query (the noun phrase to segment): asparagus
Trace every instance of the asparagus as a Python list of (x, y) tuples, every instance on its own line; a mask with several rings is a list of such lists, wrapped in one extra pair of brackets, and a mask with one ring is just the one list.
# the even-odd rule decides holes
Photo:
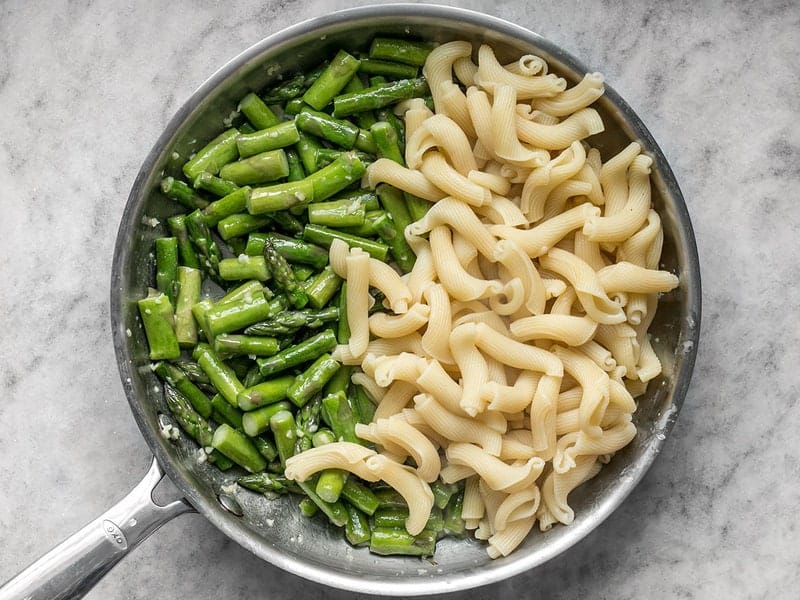
[(372, 42), (369, 51), (369, 58), (397, 62), (419, 67), (423, 66), (427, 57), (435, 46), (433, 44), (424, 42), (416, 42), (408, 40), (392, 38), (376, 37)]
[(242, 412), (235, 407), (231, 405), (223, 398), (221, 394), (217, 393), (211, 398), (212, 412), (212, 416), (215, 421), (220, 424), (224, 423), (236, 429), (244, 431), (243, 426), (243, 417)]
[(303, 93), (305, 77), (303, 74), (298, 74), (272, 89), (269, 93), (264, 96), (263, 101), (267, 104), (279, 104), (292, 99)]
[[(360, 128), (368, 130), (377, 120), (373, 111), (363, 111), (354, 116), (356, 122)], [(345, 94), (363, 90), (366, 87), (360, 76), (357, 75), (351, 78), (347, 85), (342, 89), (342, 93)]]
[(297, 482), (297, 484), (302, 490), (319, 508), (329, 519), (331, 523), (338, 527), (344, 527), (348, 520), (348, 514), (343, 503), (338, 501), (331, 503), (324, 501), (316, 492), (314, 478), (308, 480), (303, 482)]
[[(400, 101), (423, 95), (428, 92), (427, 83), (423, 77), (419, 79), (401, 79), (390, 83), (374, 85), (363, 90), (337, 96), (333, 101), (334, 105), (333, 116), (338, 118), (351, 115), (362, 111), (379, 109)], [(409, 77), (416, 77), (416, 68), (413, 74)], [(398, 65), (404, 69), (409, 67)]]
[(182, 371), (190, 381), (196, 384), (209, 384), (210, 382), (207, 376), (202, 370), (197, 363), (191, 360), (185, 360), (179, 359), (172, 363)]
[(344, 392), (340, 391), (336, 393), (326, 396), (322, 401), (322, 417), (332, 430), (339, 440), (356, 443), (364, 443), (355, 435), (355, 425), (358, 420), (357, 415), (349, 398)]
[(138, 307), (150, 349), (149, 356), (151, 360), (175, 359), (180, 356), (180, 348), (173, 328), (174, 314), (172, 305), (165, 293), (151, 290), (148, 296), (138, 301)]
[(220, 176), (239, 185), (264, 183), (277, 180), (287, 176), (289, 167), (285, 152), (280, 148), (259, 153), (225, 165), (220, 171)]
[(173, 237), (163, 237), (155, 240), (156, 268), (156, 288), (165, 294), (170, 301), (174, 304), (176, 300), (178, 288), (177, 278), (178, 268), (178, 245), (177, 238)]
[(203, 208), (208, 205), (208, 201), (201, 196), (184, 182), (170, 176), (162, 179), (161, 184), (161, 191), (168, 197), (176, 201), (190, 209)]
[(278, 211), (270, 214), (270, 217), (274, 222), (278, 226), (285, 232), (290, 234), (297, 235), (302, 234), (303, 228), (303, 224), (293, 215), (286, 211)]
[(236, 331), (268, 318), (272, 314), (273, 304), (265, 298), (263, 292), (228, 302), (213, 304), (205, 313), (204, 318), (208, 333), (213, 337), (222, 333), (228, 333)]
[(379, 221), (387, 213), (383, 210), (380, 209), (376, 210), (372, 210), (365, 213), (364, 223), (358, 226), (352, 227), (340, 228), (339, 231), (348, 234), (361, 237), (374, 237), (378, 235), (376, 225)]
[[(164, 384), (164, 391), (165, 401), (171, 413), (181, 428), (207, 452), (212, 445), (214, 432), (206, 420), (193, 409), (188, 399), (169, 384)], [(231, 462), (217, 451), (211, 451), (207, 459), (219, 468), (224, 470), (232, 466)]]
[(384, 528), (374, 527), (371, 532), (370, 547), (370, 552), (381, 555), (405, 555), (425, 557), (434, 555), (436, 540), (436, 533), (425, 530), (418, 536), (412, 536), (403, 528)]
[[(321, 499), (327, 502), (336, 502), (340, 497), (345, 482), (348, 478), (349, 474), (346, 470), (338, 469), (325, 469), (319, 475), (316, 483), (315, 490)], [(314, 447), (318, 447), (337, 441), (332, 431), (326, 429), (317, 432), (312, 439)]]
[[(309, 300), (309, 304), (316, 309), (321, 309), (329, 303), (332, 298), (340, 288), (342, 281), (334, 271), (329, 264), (304, 287)], [(338, 316), (338, 308), (336, 312)]]
[[(373, 524), (375, 528), (389, 528), (404, 529), (409, 513), (408, 507), (381, 507), (374, 512), (373, 519)], [(433, 507), (425, 527), (425, 530), (437, 533), (443, 530), (443, 516), (440, 507)]]
[(271, 462), (278, 458), (277, 448), (273, 442), (262, 436), (251, 437), (251, 440), (258, 451), (267, 461)]
[(443, 521), (443, 530), (446, 535), (461, 536), (465, 533), (465, 524), (462, 516), (462, 512), (464, 496), (463, 490), (456, 493), (452, 496), (445, 509)]
[[(298, 181), (304, 179), (306, 175), (302, 162), (296, 149), (292, 148), (287, 148), (285, 150), (289, 167), (289, 171), (287, 175), (287, 181)], [(298, 131), (298, 143), (300, 140), (300, 136)]]
[(198, 325), (198, 328), (207, 341), (213, 342), (213, 334), (212, 334), (208, 323), (207, 316), (209, 310), (214, 307), (214, 302), (208, 298), (194, 304), (192, 308), (192, 313)]
[(446, 484), (439, 479), (438, 479), (429, 485), (434, 496), (435, 505), (441, 509), (445, 508), (453, 495), (458, 491), (458, 486), (454, 484)]
[(349, 200), (339, 200), (327, 202), (314, 203), (308, 206), (308, 219), (310, 223), (338, 228), (362, 225), (364, 222), (366, 211), (363, 203), (359, 198), (353, 201)]
[(359, 60), (344, 51), (340, 50), (316, 80), (303, 95), (303, 101), (317, 110), (322, 110), (342, 89), (355, 74), (359, 70), (360, 64)]
[(261, 281), (265, 281), (270, 278), (270, 274), (263, 256), (251, 256), (242, 254), (235, 258), (227, 258), (221, 260), (218, 267), (220, 277), (226, 281), (248, 280), (255, 279)]
[(294, 455), (295, 451), (296, 431), (296, 426), (294, 418), (291, 412), (287, 410), (280, 410), (271, 416), (269, 420), (269, 425), (274, 437), (280, 460), (281, 467), (285, 468), (287, 459)]
[(302, 288), (285, 258), (276, 250), (271, 239), (267, 238), (264, 242), (264, 246), (263, 255), (268, 269), (272, 276), (276, 286), (285, 293), (291, 304), (297, 308), (303, 308), (308, 302), (308, 296)]
[(368, 544), (371, 538), (371, 533), (368, 520), (366, 515), (355, 507), (345, 503), (344, 505), (348, 515), (348, 519), (345, 525), (345, 536), (349, 543), (354, 546), (358, 546)]
[(316, 140), (313, 136), (307, 135), (300, 131), (299, 136), (299, 140), (296, 146), (296, 150), (306, 174), (315, 173), (318, 169), (317, 158), (317, 154), (321, 146), (320, 142)]
[(287, 396), (289, 387), (294, 381), (294, 376), (290, 375), (285, 375), (279, 377), (264, 381), (242, 390), (237, 395), (237, 405), (243, 410), (248, 411), (284, 400)]
[(319, 512), (319, 508), (311, 499), (306, 496), (304, 496), (298, 505), (301, 512), (305, 517), (310, 518), (317, 514)]
[(244, 432), (251, 437), (256, 436), (270, 429), (270, 423), (273, 416), (282, 411), (286, 411), (290, 409), (289, 402), (281, 401), (251, 411), (245, 412), (242, 418), (242, 427)]
[(173, 215), (166, 220), (171, 233), (176, 238), (181, 264), (186, 266), (196, 268), (200, 268), (200, 261), (194, 248), (189, 238), (188, 229), (186, 223), (186, 215)]
[(202, 277), (201, 272), (197, 269), (181, 266), (178, 270), (178, 281), (179, 289), (174, 312), (174, 331), (180, 347), (193, 347), (197, 342), (198, 338), (196, 324), (192, 312), (192, 306), (200, 300)]
[(250, 473), (256, 473), (265, 469), (267, 465), (266, 459), (261, 455), (250, 440), (244, 435), (235, 429), (226, 424), (222, 424), (215, 431), (210, 445), (234, 462), (242, 467)]
[(329, 328), (318, 334), (284, 350), (271, 357), (256, 359), (261, 375), (268, 376), (310, 361), (314, 360), (326, 352), (331, 352), (337, 344), (336, 336)]
[(329, 247), (334, 239), (340, 239), (345, 242), (351, 247), (359, 247), (376, 259), (383, 261), (386, 259), (389, 250), (388, 245), (365, 238), (349, 234), (319, 225), (309, 224), (304, 227), (303, 238), (305, 240), (322, 246)]
[(399, 144), (399, 137), (397, 131), (389, 122), (384, 121), (380, 121), (372, 125), (370, 129), (375, 143), (377, 147), (377, 156), (390, 159), (400, 164), (406, 165)]
[(203, 209), (206, 224), (210, 227), (217, 225), (223, 218), (246, 211), (247, 201), (250, 195), (251, 188), (246, 187), (237, 188), (223, 197), (211, 203)]
[(332, 358), (330, 354), (326, 353), (316, 359), (307, 369), (297, 376), (295, 380), (289, 388), (287, 392), (288, 398), (298, 407), (302, 407), (316, 394), (320, 392), (341, 366), (339, 362)]
[(269, 186), (256, 188), (252, 191), (247, 203), (247, 210), (253, 215), (270, 214), (299, 206), (304, 206), (314, 199), (314, 188), (313, 183), (309, 178), (296, 181), (289, 181)]
[(263, 254), (265, 241), (269, 240), (277, 252), (289, 262), (294, 263), (307, 264), (317, 269), (324, 267), (328, 262), (328, 251), (319, 246), (271, 232), (272, 233), (254, 233), (249, 236), (245, 252), (249, 255), (259, 255)]
[(219, 173), (223, 166), (238, 159), (238, 150), (236, 146), (236, 137), (240, 134), (236, 128), (230, 128), (215, 138), (199, 151), (183, 167), (183, 171), (187, 178), (193, 181), (201, 172), (206, 171), (215, 175)]
[(213, 277), (218, 273), (218, 264), (222, 257), (221, 251), (211, 235), (203, 214), (201, 210), (198, 209), (186, 216), (186, 225), (189, 238), (194, 246), (199, 250), (200, 254), (203, 258), (202, 265), (207, 273)]
[(181, 393), (190, 403), (193, 409), (202, 417), (207, 418), (211, 416), (212, 412), (212, 402), (208, 398), (187, 376), (180, 368), (168, 362), (162, 361), (156, 364), (154, 369), (156, 373), (163, 381), (171, 386)]
[(299, 311), (283, 311), (264, 321), (251, 325), (244, 330), (245, 334), (252, 335), (285, 336), (293, 334), (302, 328), (317, 329), (328, 323), (337, 319), (339, 315), (339, 309), (335, 307), (329, 307), (315, 311), (306, 309)]
[(239, 186), (232, 182), (220, 178), (204, 170), (194, 178), (193, 185), (196, 189), (203, 189), (217, 196), (222, 197), (226, 196), (237, 190)]
[(260, 493), (274, 493), (283, 494), (296, 491), (300, 491), (292, 481), (285, 478), (285, 476), (266, 473), (258, 473), (240, 477), (237, 481), (238, 484), (244, 487)]
[(358, 410), (359, 418), (359, 422), (366, 424), (368, 424), (372, 421), (376, 408), (372, 401), (368, 396), (364, 389), (359, 385), (354, 386), (355, 394), (355, 404)]
[(349, 150), (353, 148), (359, 135), (359, 128), (355, 125), (348, 121), (334, 118), (325, 113), (306, 108), (297, 115), (294, 122), (299, 130), (326, 140), (336, 145)]
[(222, 218), (217, 224), (217, 230), (221, 238), (226, 241), (230, 241), (233, 238), (239, 237), (260, 229), (270, 224), (272, 220), (269, 216), (261, 215), (253, 215), (246, 213), (238, 213)]
[(208, 376), (214, 386), (225, 399), (228, 402), (233, 406), (237, 406), (237, 395), (244, 387), (239, 380), (232, 368), (224, 363), (216, 354), (208, 344), (200, 343), (195, 348), (193, 352), (193, 357)]
[(416, 260), (416, 256), (408, 245), (404, 237), (398, 231), (397, 225), (387, 212), (375, 219), (374, 226), (381, 240), (389, 246), (393, 258), (396, 263), (404, 273), (408, 273), (412, 270)]
[(340, 290), (337, 304), (338, 306), (339, 317), (336, 336), (339, 344), (345, 344), (349, 342), (350, 336), (350, 329), (347, 314), (347, 283), (343, 282)]
[(375, 155), (370, 153), (354, 150), (350, 151), (336, 148), (326, 148), (322, 147), (317, 152), (317, 164), (319, 168), (327, 166), (347, 152), (354, 152), (360, 161), (366, 165), (367, 165), (375, 160)]
[(238, 108), (246, 117), (256, 130), (264, 130), (277, 124), (281, 121), (276, 114), (254, 93), (250, 92), (240, 102)]
[(217, 304), (220, 306), (230, 303), (236, 302), (243, 300), (248, 302), (259, 295), (263, 295), (266, 289), (260, 281), (256, 280), (250, 280), (232, 289), (224, 296), (218, 300)]
[(248, 157), (269, 151), (284, 148), (296, 144), (299, 140), (298, 130), (299, 124), (297, 126), (295, 121), (284, 121), (252, 133), (244, 134), (240, 134), (236, 139), (237, 147), (241, 157)]
[(254, 336), (230, 334), (221, 334), (215, 337), (213, 344), (215, 352), (220, 354), (258, 356), (271, 356), (278, 352), (279, 348), (279, 343), (274, 337)]
[(340, 495), (349, 503), (368, 515), (373, 515), (380, 505), (378, 498), (371, 489), (359, 481), (354, 477), (349, 477), (345, 482)]

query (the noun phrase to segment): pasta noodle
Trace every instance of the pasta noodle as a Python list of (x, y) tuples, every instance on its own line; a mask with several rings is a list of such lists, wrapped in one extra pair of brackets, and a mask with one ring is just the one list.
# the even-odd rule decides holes
[[(591, 137), (605, 129), (599, 112), (590, 106), (604, 91), (602, 74), (590, 73), (570, 89), (539, 56), (527, 55), (503, 65), (490, 46), (458, 41), (436, 45), (423, 66), (435, 108), (433, 113), (420, 97), (395, 104), (394, 111), (405, 120), (405, 166), (383, 157), (368, 166), (362, 185), (388, 184), (431, 203), (427, 211), (402, 231), (416, 259), (405, 274), (336, 238), (328, 250), (331, 269), (347, 281), (345, 296), (351, 338), (332, 352), (333, 358), (355, 368), (350, 381), (362, 387), (376, 408), (370, 422), (356, 424), (355, 434), (376, 448), (340, 441), (299, 453), (286, 461), (286, 477), (301, 481), (325, 469), (343, 469), (368, 482), (383, 481), (395, 489), (410, 506), (405, 529), (414, 536), (424, 530), (434, 503), (430, 485), (438, 480), (464, 485), (462, 515), (465, 527), (486, 543), (489, 557), (506, 556), (522, 543), (537, 522), (543, 532), (557, 523), (571, 524), (576, 516), (567, 499), (574, 489), (592, 477), (636, 435), (636, 399), (663, 370), (649, 333), (660, 295), (679, 286), (679, 278), (659, 265), (664, 240), (661, 219), (652, 206), (650, 175), (652, 160), (635, 141), (611, 157), (592, 146)], [(372, 292), (386, 310), (372, 311)]]

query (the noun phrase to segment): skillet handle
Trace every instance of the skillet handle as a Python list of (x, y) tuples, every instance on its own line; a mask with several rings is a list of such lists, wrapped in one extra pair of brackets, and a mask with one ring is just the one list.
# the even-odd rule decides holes
[(69, 537), (18, 574), (0, 588), (0, 600), (61, 600), (82, 598), (105, 574), (134, 548), (165, 523), (180, 514), (194, 510), (186, 500), (182, 499), (163, 506), (154, 503), (152, 493), (165, 474), (154, 457), (148, 472), (139, 484), (125, 497), (103, 514)]

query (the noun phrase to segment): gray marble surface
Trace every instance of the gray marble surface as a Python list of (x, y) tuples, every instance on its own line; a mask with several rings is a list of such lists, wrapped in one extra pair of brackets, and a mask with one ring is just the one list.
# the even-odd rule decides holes
[[(462, 4), (528, 27), (558, 43), (606, 78), (643, 118), (674, 168), (693, 218), (702, 266), (704, 313), (697, 367), (682, 413), (657, 462), (626, 503), (582, 543), (542, 567), (491, 587), (449, 598), (795, 598), (800, 582), (797, 508), (800, 504), (800, 367), (800, 243), (800, 124), (800, 6), (795, 2), (538, 2), (473, 0)], [(14, 2), (0, 2), (0, 448), (0, 582), (122, 497), (142, 477), (151, 457), (122, 395), (109, 328), (109, 271), (118, 223), (135, 173), (163, 127), (186, 98), (219, 65), (264, 36), (309, 16), (364, 3), (358, 0), (227, 2)], [(344, 598), (350, 595), (282, 573), (231, 542), (199, 515), (185, 515), (171, 522), (119, 564), (88, 598)]]

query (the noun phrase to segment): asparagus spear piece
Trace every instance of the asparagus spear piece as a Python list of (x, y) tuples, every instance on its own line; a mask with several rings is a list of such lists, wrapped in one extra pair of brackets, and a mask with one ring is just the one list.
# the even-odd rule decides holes
[(216, 354), (208, 344), (200, 343), (195, 348), (193, 352), (193, 357), (208, 376), (214, 386), (225, 399), (229, 403), (233, 406), (237, 406), (237, 396), (244, 388), (232, 368), (224, 363)]
[(180, 214), (168, 218), (167, 223), (172, 235), (176, 238), (181, 263), (186, 266), (196, 268), (200, 268), (200, 261), (194, 248), (190, 240), (186, 220), (186, 215)]
[(207, 418), (211, 416), (212, 412), (212, 402), (186, 375), (180, 368), (168, 362), (162, 361), (157, 363), (154, 369), (157, 375), (165, 382), (177, 390), (186, 397), (195, 411), (202, 417)]
[(276, 114), (254, 93), (250, 92), (240, 102), (238, 108), (246, 117), (256, 130), (264, 130), (277, 124), (281, 121)]
[(299, 130), (326, 140), (338, 146), (349, 150), (353, 148), (359, 135), (359, 127), (348, 121), (334, 118), (323, 112), (309, 108), (304, 108), (295, 118), (294, 122)]
[[(326, 306), (340, 288), (342, 283), (342, 279), (338, 277), (329, 264), (304, 287), (309, 300), (309, 304), (314, 308), (319, 310)], [(336, 311), (338, 317), (338, 308)]]
[(452, 496), (445, 509), (443, 523), (443, 530), (447, 535), (458, 536), (462, 536), (465, 532), (465, 524), (462, 516), (462, 512), (464, 496), (463, 490), (456, 493)]
[(198, 339), (196, 323), (192, 311), (192, 306), (200, 300), (202, 277), (201, 272), (197, 269), (181, 266), (178, 270), (178, 281), (179, 289), (175, 309), (174, 331), (180, 347), (191, 347), (195, 345)]
[(174, 359), (180, 357), (180, 348), (173, 328), (174, 314), (172, 304), (164, 293), (151, 289), (148, 296), (138, 301), (138, 308), (144, 327), (150, 350), (149, 356), (151, 360)]
[(354, 506), (345, 503), (344, 505), (348, 515), (348, 519), (345, 525), (345, 536), (349, 543), (354, 546), (358, 546), (368, 544), (371, 538), (371, 532), (368, 520), (366, 515)]
[(364, 222), (366, 212), (364, 204), (359, 198), (355, 200), (340, 200), (325, 202), (315, 203), (308, 205), (308, 219), (310, 223), (338, 228), (362, 225)]
[(201, 265), (210, 276), (215, 277), (218, 273), (218, 266), (222, 256), (220, 249), (212, 237), (202, 211), (198, 209), (186, 216), (186, 225), (189, 238), (194, 246), (199, 250), (200, 254), (203, 258)]
[(222, 424), (215, 431), (212, 439), (211, 446), (251, 473), (256, 473), (265, 469), (267, 465), (266, 459), (261, 455), (250, 440), (244, 435), (235, 429), (226, 424)]
[(374, 527), (371, 533), (370, 552), (381, 555), (391, 555), (432, 556), (435, 550), (436, 533), (425, 530), (417, 537), (410, 535), (404, 528), (390, 528)]
[(271, 356), (279, 351), (279, 344), (276, 338), (272, 337), (229, 334), (224, 333), (215, 337), (213, 344), (214, 349), (218, 354), (257, 356)]
[[(339, 500), (345, 482), (348, 478), (349, 474), (346, 470), (338, 469), (325, 469), (319, 475), (314, 489), (321, 499), (327, 502), (335, 502)], [(318, 432), (314, 435), (312, 441), (315, 448), (326, 444), (336, 442), (335, 437), (332, 431), (326, 429)]]
[(314, 478), (302, 482), (297, 482), (297, 484), (302, 490), (320, 509), (329, 519), (331, 523), (338, 527), (343, 527), (347, 523), (348, 515), (343, 503), (338, 501), (333, 503), (325, 502), (316, 492)]
[(283, 494), (296, 491), (300, 491), (294, 483), (283, 476), (267, 473), (258, 473), (240, 477), (237, 481), (238, 484), (244, 487), (260, 493), (274, 493)]
[(246, 335), (284, 336), (293, 334), (302, 328), (317, 329), (328, 323), (337, 319), (339, 315), (339, 309), (335, 307), (328, 307), (317, 311), (308, 310), (294, 311), (283, 311), (264, 321), (251, 325), (244, 330)]
[(274, 309), (273, 304), (265, 298), (263, 294), (259, 293), (247, 298), (242, 298), (232, 301), (214, 304), (205, 312), (204, 323), (207, 327), (207, 332), (213, 337), (222, 333), (230, 333), (245, 328), (250, 325), (268, 318)]
[(257, 364), (262, 375), (267, 376), (314, 360), (326, 352), (330, 352), (335, 348), (337, 341), (334, 333), (329, 328), (318, 334), (284, 350), (271, 357), (257, 359)]
[(211, 400), (212, 410), (212, 416), (215, 421), (220, 424), (224, 423), (236, 429), (244, 431), (242, 423), (243, 415), (238, 409), (232, 406), (223, 398), (221, 394), (216, 393)]
[(220, 178), (208, 172), (203, 171), (194, 178), (193, 185), (196, 189), (203, 189), (219, 197), (227, 196), (237, 190), (239, 186), (232, 182)]
[(326, 227), (318, 225), (309, 224), (305, 226), (303, 233), (303, 239), (322, 246), (329, 247), (334, 239), (340, 239), (344, 241), (351, 247), (359, 247), (376, 259), (385, 261), (389, 248), (385, 244), (361, 237), (349, 234)]
[(289, 170), (288, 162), (285, 152), (281, 149), (277, 149), (259, 153), (225, 165), (220, 171), (220, 176), (239, 185), (264, 183), (287, 177)]
[(224, 241), (229, 241), (233, 238), (239, 237), (260, 229), (270, 224), (272, 220), (270, 216), (262, 215), (253, 215), (246, 213), (238, 213), (222, 218), (217, 224), (217, 229), (220, 236)]
[(250, 256), (245, 254), (241, 254), (235, 258), (226, 258), (221, 260), (218, 267), (220, 276), (224, 281), (252, 280), (267, 281), (270, 277), (270, 273), (263, 256)]
[(267, 266), (277, 287), (282, 290), (295, 308), (303, 308), (308, 302), (308, 297), (293, 272), (285, 258), (277, 252), (271, 239), (265, 239), (263, 254)]
[(190, 209), (204, 208), (208, 205), (208, 201), (203, 198), (194, 190), (184, 182), (169, 176), (162, 179), (161, 184), (161, 191), (168, 197), (176, 201)]
[(187, 178), (192, 181), (202, 172), (206, 171), (215, 175), (220, 172), (222, 167), (238, 158), (238, 150), (236, 146), (236, 137), (240, 134), (236, 128), (230, 128), (215, 138), (199, 151), (183, 167), (183, 171)]
[(383, 242), (389, 246), (393, 258), (396, 263), (404, 273), (408, 273), (412, 270), (416, 260), (416, 256), (408, 245), (403, 235), (398, 232), (399, 227), (389, 214), (385, 212), (375, 220), (374, 226), (379, 236)]
[(364, 443), (355, 435), (355, 424), (359, 420), (348, 397), (344, 392), (340, 391), (323, 398), (322, 402), (323, 406), (322, 415), (324, 419), (339, 440), (356, 443)]
[(345, 499), (349, 503), (368, 515), (373, 515), (380, 505), (378, 498), (367, 486), (360, 482), (354, 477), (349, 477), (345, 482), (340, 496)]
[(269, 425), (274, 437), (280, 460), (281, 467), (285, 469), (286, 460), (295, 454), (296, 430), (296, 426), (294, 418), (291, 412), (287, 410), (281, 410), (271, 416), (269, 421)]
[(395, 38), (375, 37), (372, 42), (369, 51), (369, 57), (373, 59), (383, 60), (397, 62), (419, 67), (423, 66), (434, 45), (426, 42), (416, 42), (408, 40)]
[(248, 242), (245, 251), (248, 255), (263, 255), (265, 240), (270, 241), (277, 252), (289, 262), (309, 265), (319, 270), (328, 263), (328, 251), (322, 247), (276, 233), (252, 233), (248, 238)]
[[(206, 451), (212, 446), (213, 436), (213, 431), (207, 421), (193, 409), (188, 399), (166, 382), (164, 388), (164, 395), (167, 406), (180, 427)], [(209, 453), (207, 459), (223, 471), (229, 468), (233, 465), (228, 458), (222, 455), (215, 450)]]
[[(424, 95), (428, 91), (427, 82), (423, 77), (418, 79), (403, 79), (388, 83), (375, 85), (360, 91), (340, 95), (334, 98), (334, 105), (333, 116), (338, 118), (351, 115), (361, 111), (379, 109), (402, 100)], [(413, 71), (408, 77), (416, 77), (416, 68), (394, 63), (380, 63), (376, 61), (368, 61), (362, 60), (362, 70), (367, 63), (367, 68), (374, 66), (382, 66), (386, 64)]]
[(289, 387), (294, 381), (294, 376), (290, 375), (285, 375), (276, 378), (261, 382), (243, 390), (237, 395), (237, 405), (243, 410), (250, 411), (256, 408), (275, 403), (285, 399), (287, 395)]
[(173, 237), (163, 237), (155, 240), (156, 267), (156, 287), (159, 291), (164, 292), (171, 302), (174, 304), (177, 297), (178, 285), (177, 281), (178, 267), (178, 245), (177, 238)]
[(251, 188), (246, 186), (238, 188), (221, 198), (212, 202), (202, 210), (206, 224), (210, 227), (217, 225), (222, 219), (238, 213), (242, 213), (246, 211), (247, 200), (250, 194)]
[(248, 435), (252, 437), (256, 436), (270, 429), (270, 423), (273, 416), (279, 412), (289, 410), (290, 406), (288, 402), (282, 401), (261, 408), (244, 413), (242, 420), (242, 427), (244, 432)]
[(360, 68), (359, 60), (341, 49), (323, 71), (319, 77), (303, 95), (303, 101), (317, 110), (322, 110), (345, 86)]
[(287, 392), (288, 398), (298, 407), (302, 407), (316, 394), (321, 391), (340, 368), (340, 363), (332, 358), (330, 354), (326, 353), (316, 359), (307, 369), (297, 376), (295, 380), (289, 388)]
[(280, 149), (295, 144), (299, 141), (298, 126), (295, 121), (283, 121), (264, 129), (246, 134), (240, 134), (236, 139), (237, 147), (241, 157), (248, 157), (272, 150)]

